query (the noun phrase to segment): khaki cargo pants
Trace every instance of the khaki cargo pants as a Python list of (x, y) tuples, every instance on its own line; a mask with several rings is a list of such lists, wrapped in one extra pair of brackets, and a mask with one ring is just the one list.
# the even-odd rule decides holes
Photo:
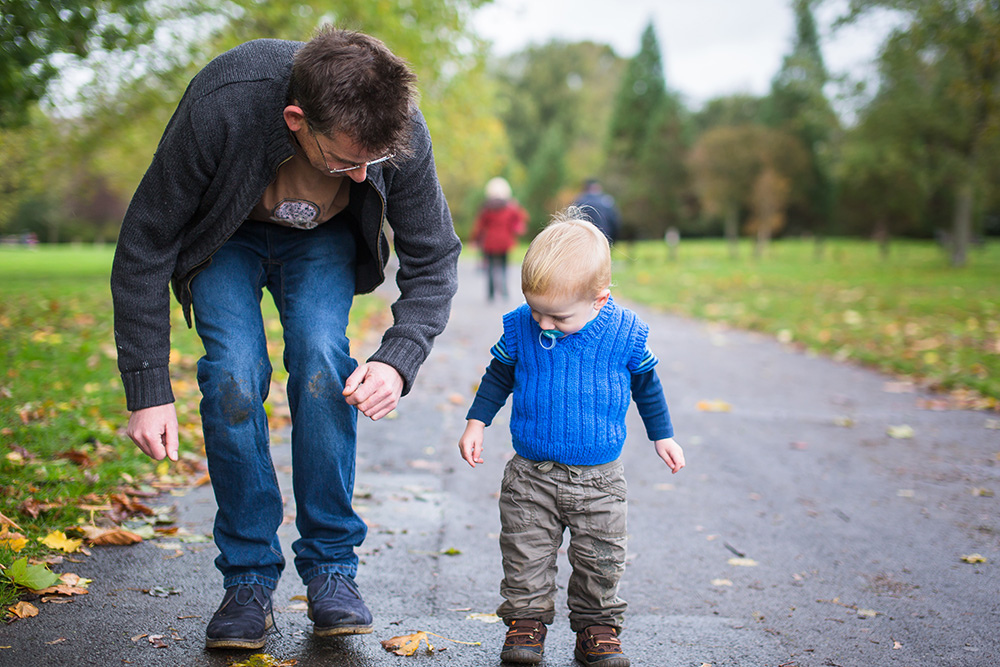
[(627, 603), (618, 597), (618, 586), (625, 567), (626, 545), (627, 490), (621, 461), (594, 466), (567, 466), (549, 461), (538, 463), (516, 455), (505, 467), (499, 502), (502, 529), (500, 539), (504, 573), (500, 593), (505, 600), (496, 611), (506, 624), (516, 619), (536, 619), (548, 625), (554, 621), (554, 598), (556, 590), (557, 553), (567, 527), (571, 533), (567, 554), (572, 568), (567, 591), (570, 623), (573, 631), (578, 632), (591, 625), (606, 625), (620, 629)]

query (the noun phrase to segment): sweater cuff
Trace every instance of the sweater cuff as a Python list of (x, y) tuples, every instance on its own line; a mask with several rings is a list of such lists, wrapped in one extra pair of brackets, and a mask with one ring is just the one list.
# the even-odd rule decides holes
[(126, 396), (127, 410), (132, 411), (175, 402), (171, 387), (168, 367), (153, 368), (121, 374)]
[(381, 346), (368, 360), (388, 364), (399, 372), (404, 384), (402, 393), (403, 397), (409, 393), (420, 366), (424, 361), (426, 356), (423, 350), (416, 342), (403, 338), (383, 339)]

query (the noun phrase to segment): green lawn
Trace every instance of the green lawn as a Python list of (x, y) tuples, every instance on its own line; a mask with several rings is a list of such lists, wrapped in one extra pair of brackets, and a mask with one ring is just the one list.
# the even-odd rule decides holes
[[(195, 366), (201, 347), (196, 335), (188, 329), (175, 302), (172, 318), (172, 375), (178, 413), (182, 454), (188, 454), (178, 463), (154, 463), (142, 454), (123, 433), (128, 417), (116, 363), (109, 278), (113, 252), (111, 247), (41, 246), (37, 248), (0, 247), (0, 404), (0, 513), (17, 525), (6, 530), (28, 538), (26, 546), (0, 537), (0, 566), (7, 567), (21, 556), (42, 557), (51, 550), (37, 540), (51, 532), (128, 517), (153, 521), (158, 513), (146, 516), (143, 499), (153, 492), (166, 490), (202, 473), (202, 453)], [(267, 406), (274, 428), (287, 423), (287, 407), (282, 386), (286, 375), (281, 362), (281, 327), (272, 301), (265, 295), (264, 308), (275, 381)], [(365, 296), (355, 301), (349, 335), (358, 340), (385, 318), (386, 309), (379, 297)], [(20, 593), (0, 578), (0, 610)]]
[(684, 240), (672, 261), (663, 242), (620, 244), (614, 248), (616, 292), (631, 299), (667, 310), (738, 328), (761, 331), (820, 354), (857, 362), (912, 379), (935, 389), (952, 391), (957, 396), (974, 392), (986, 398), (970, 404), (995, 407), (1000, 396), (1000, 243), (973, 250), (966, 268), (952, 269), (943, 250), (931, 242), (898, 241), (892, 245), (889, 256), (883, 259), (874, 243), (851, 240), (827, 240), (819, 255), (812, 241), (784, 240), (773, 243), (765, 259), (754, 260), (748, 241), (741, 245), (736, 259), (731, 259), (726, 244), (717, 240)]

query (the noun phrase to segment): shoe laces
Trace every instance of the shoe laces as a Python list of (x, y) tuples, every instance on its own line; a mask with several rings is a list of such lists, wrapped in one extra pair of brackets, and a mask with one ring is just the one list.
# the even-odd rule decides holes
[[(256, 590), (253, 584), (238, 584), (235, 592), (231, 600), (240, 606), (247, 606), (255, 602), (264, 610), (264, 604), (258, 599)], [(265, 615), (270, 615), (271, 621), (271, 630), (276, 633), (281, 637), (283, 636), (275, 621), (273, 604), (271, 604)], [(249, 597), (243, 598), (245, 593), (249, 593)]]

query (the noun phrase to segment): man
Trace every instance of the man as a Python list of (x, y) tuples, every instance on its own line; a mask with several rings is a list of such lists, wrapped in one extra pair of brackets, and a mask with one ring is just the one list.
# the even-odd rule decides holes
[(604, 192), (600, 182), (595, 179), (588, 179), (584, 184), (583, 190), (578, 194), (573, 204), (581, 208), (585, 217), (601, 230), (608, 239), (609, 243), (613, 243), (617, 238), (619, 227), (619, 215), (614, 199), (611, 195)]
[[(415, 77), (406, 63), (369, 35), (325, 27), (308, 43), (254, 40), (219, 56), (193, 79), (167, 127), (123, 222), (112, 273), (117, 349), (130, 417), (127, 433), (152, 458), (177, 460), (177, 422), (168, 373), (170, 282), (190, 325), (192, 318), (206, 350), (197, 367), (206, 453), (218, 507), (214, 531), (225, 594), (206, 631), (207, 648), (262, 648), (272, 620), (271, 594), (285, 565), (276, 531), (283, 518), (282, 502), (269, 451), (265, 401), (271, 376), (260, 307), (263, 287), (272, 294), (282, 319), (292, 425), (293, 479), (299, 537), (293, 545), (296, 569), (307, 589), (310, 620), (319, 636), (372, 632), (372, 618), (354, 581), (365, 525), (351, 507), (355, 468), (357, 410), (375, 421), (387, 415), (410, 389), (418, 369), (446, 322), (456, 286), (456, 267), (460, 246), (436, 175), (428, 130), (415, 102)], [(394, 320), (376, 352), (360, 366), (350, 357), (346, 328), (353, 294), (369, 292), (383, 281), (388, 252), (382, 221), (391, 224), (399, 263)]]

